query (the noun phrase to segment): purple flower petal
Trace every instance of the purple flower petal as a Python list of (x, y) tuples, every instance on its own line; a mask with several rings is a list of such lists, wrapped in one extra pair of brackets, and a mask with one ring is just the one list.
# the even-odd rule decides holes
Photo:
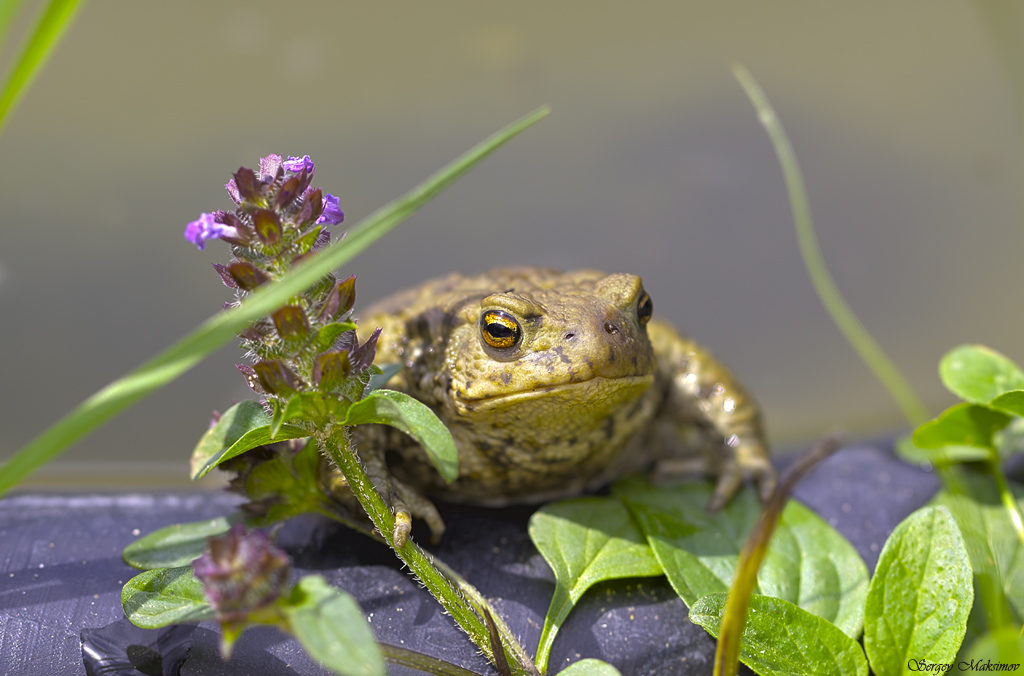
[(276, 177), (278, 169), (281, 166), (282, 160), (281, 156), (274, 154), (270, 154), (260, 159), (260, 169), (259, 176), (261, 180), (272, 180)]
[(314, 164), (308, 154), (300, 158), (298, 157), (290, 157), (281, 164), (285, 170), (298, 174), (305, 168), (308, 177), (312, 177), (315, 171)]
[(329, 193), (325, 193), (323, 200), (324, 207), (321, 216), (316, 220), (316, 224), (336, 225), (344, 221), (344, 215), (339, 206), (339, 198)]
[(202, 213), (200, 218), (188, 224), (184, 233), (185, 238), (197, 246), (201, 250), (205, 248), (205, 242), (226, 235), (230, 237), (238, 237), (236, 228), (216, 222), (214, 213)]
[(243, 200), (242, 199), (238, 188), (234, 178), (232, 178), (224, 186), (230, 197), (236, 205), (240, 205)]

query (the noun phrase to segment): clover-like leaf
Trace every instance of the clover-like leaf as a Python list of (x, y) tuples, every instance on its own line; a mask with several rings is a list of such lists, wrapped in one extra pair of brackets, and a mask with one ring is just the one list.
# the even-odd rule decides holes
[(147, 570), (162, 568), (175, 568), (187, 565), (202, 554), (206, 547), (208, 538), (221, 535), (229, 531), (232, 521), (226, 517), (218, 517), (213, 519), (168, 526), (157, 530), (129, 544), (123, 551), (122, 556), (125, 562), (138, 569)]
[(223, 413), (217, 423), (204, 434), (192, 453), (190, 472), (193, 480), (203, 477), (219, 464), (255, 447), (279, 441), (305, 437), (309, 435), (308, 431), (296, 426), (282, 424), (276, 435), (271, 434), (270, 419), (259, 402), (248, 400), (240, 402)]
[(962, 403), (953, 406), (945, 411), (936, 419), (922, 424), (914, 431), (913, 442), (916, 447), (927, 449), (937, 449), (950, 446), (969, 447), (988, 449), (994, 449), (993, 435), (1008, 424), (1011, 419), (1010, 415), (983, 405)]
[(575, 662), (559, 672), (557, 676), (621, 676), (621, 672), (611, 665), (595, 658), (586, 658)]
[(961, 534), (948, 507), (932, 506), (917, 510), (897, 526), (884, 545), (869, 588), (866, 606), (864, 645), (873, 672), (878, 676), (903, 675), (910, 659), (943, 664), (952, 662), (962, 642), (974, 596), (971, 565)]
[(909, 463), (915, 464), (928, 463), (939, 465), (964, 462), (983, 461), (991, 458), (991, 451), (980, 447), (957, 445), (945, 445), (935, 448), (923, 448), (916, 446), (910, 433), (897, 438), (894, 449), (898, 457)]
[(420, 444), (443, 478), (450, 482), (458, 476), (458, 453), (450, 432), (431, 409), (407, 394), (391, 390), (380, 389), (372, 392), (364, 398), (352, 404), (348, 411), (343, 424), (348, 425), (371, 424), (384, 424), (394, 427), (411, 436)]
[(1024, 389), (1006, 391), (990, 401), (989, 406), (1014, 415), (1024, 417)]
[(587, 589), (599, 582), (613, 579), (662, 575), (662, 568), (624, 505), (617, 498), (581, 498), (549, 504), (532, 515), (529, 524), (529, 535), (537, 548), (554, 571), (556, 582), (554, 594), (546, 617), (537, 652), (537, 663), (541, 671), (545, 671), (550, 650), (559, 629), (571, 610)]
[[(712, 486), (705, 482), (691, 482), (670, 487), (653, 487), (643, 480), (631, 479), (616, 485), (613, 492), (622, 497), (639, 524), (673, 587), (687, 605), (692, 606), (700, 597), (710, 594), (727, 592), (734, 576), (739, 554), (760, 513), (761, 505), (751, 491), (740, 492), (722, 511), (709, 515), (705, 508), (712, 494)], [(757, 593), (787, 600), (835, 624), (851, 637), (858, 636), (863, 625), (863, 607), (868, 581), (867, 567), (851, 544), (839, 533), (802, 504), (792, 499), (785, 507), (758, 576)]]
[[(782, 599), (754, 594), (750, 602), (740, 650), (740, 660), (761, 676), (868, 676), (867, 662), (858, 643), (837, 627), (824, 619)], [(689, 618), (717, 638), (727, 600), (727, 593), (717, 593), (701, 597), (690, 609)]]
[(195, 578), (191, 565), (180, 567), (148, 570), (128, 581), (122, 589), (122, 605), (127, 618), (138, 627), (151, 629), (179, 623), (204, 621), (214, 618), (214, 611), (207, 602), (202, 584)]
[(961, 345), (947, 352), (940, 362), (939, 371), (942, 382), (951, 391), (965, 401), (980, 404), (987, 404), (1003, 393), (1012, 390), (1024, 389), (1024, 373), (1014, 362), (995, 350), (981, 345)]
[(385, 676), (386, 669), (382, 652), (360, 607), (350, 595), (329, 585), (322, 577), (314, 575), (303, 578), (280, 607), (291, 630), (312, 657), (337, 673), (347, 676)]

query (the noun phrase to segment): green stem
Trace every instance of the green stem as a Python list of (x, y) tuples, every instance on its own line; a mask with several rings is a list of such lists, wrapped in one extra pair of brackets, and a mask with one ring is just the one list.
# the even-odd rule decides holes
[(992, 457), (989, 462), (989, 468), (995, 479), (1000, 497), (1008, 513), (1011, 522), (1021, 544), (1024, 545), (1024, 520), (1018, 503), (1008, 486), (998, 458), (997, 453), (993, 450)]
[(802, 258), (816, 293), (832, 319), (846, 339), (900, 406), (906, 419), (915, 427), (930, 418), (926, 408), (902, 374), (860, 322), (846, 302), (827, 269), (816, 235), (801, 171), (792, 146), (769, 100), (749, 71), (743, 65), (735, 64), (732, 71), (756, 110), (761, 123), (765, 128), (774, 147), (784, 175)]
[[(349, 486), (378, 531), (391, 546), (395, 552), (481, 650), (490, 661), (494, 661), (487, 629), (484, 622), (451, 581), (434, 566), (426, 554), (410, 539), (402, 548), (395, 548), (390, 534), (394, 532), (395, 518), (378, 491), (373, 485), (361, 463), (351, 448), (347, 436), (346, 428), (339, 426), (331, 426), (316, 436), (321, 449), (336, 463), (345, 476)], [(522, 648), (510, 651), (506, 648), (518, 674), (527, 676), (531, 673), (516, 660), (516, 653), (523, 653)]]
[(504, 621), (482, 594), (456, 571), (436, 557), (432, 557), (432, 562), (443, 574), (456, 584), (463, 595), (479, 609), (485, 608), (490, 612), (493, 621), (502, 637), (506, 650), (512, 650), (520, 666), (533, 676), (540, 676), (541, 672), (536, 669), (530, 657)]
[(437, 676), (481, 676), (475, 672), (463, 668), (440, 659), (393, 645), (381, 643), (380, 647), (386, 661), (391, 664), (403, 666)]

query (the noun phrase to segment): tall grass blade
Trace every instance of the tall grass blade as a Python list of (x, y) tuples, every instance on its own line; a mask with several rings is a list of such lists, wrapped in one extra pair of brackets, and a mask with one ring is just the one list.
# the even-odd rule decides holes
[[(6, 76), (3, 87), (0, 91), (0, 130), (2, 130), (9, 116), (55, 47), (74, 15), (79, 4), (79, 0), (51, 0), (44, 10), (32, 35), (23, 48), (20, 55)], [(0, 8), (0, 21), (10, 21), (16, 8), (7, 6), (7, 2), (0, 0), (3, 4)], [(0, 24), (0, 41), (3, 36), (2, 29), (7, 27)], [(15, 0), (11, 5), (18, 5)], [(11, 16), (4, 16), (9, 11)]]
[(769, 135), (784, 174), (802, 258), (816, 292), (829, 314), (846, 339), (896, 401), (909, 423), (916, 426), (930, 418), (926, 408), (902, 374), (860, 322), (839, 291), (826, 266), (816, 236), (805, 186), (795, 153), (777, 115), (764, 92), (748, 70), (742, 64), (735, 64), (732, 69), (734, 74), (758, 113), (759, 120)]
[(71, 444), (144, 397), (184, 373), (222, 345), (232, 339), (253, 320), (269, 314), (317, 281), (325, 274), (349, 261), (441, 192), (495, 150), (549, 113), (548, 107), (542, 107), (499, 131), (464, 154), (403, 196), (372, 213), (351, 230), (346, 238), (299, 265), (279, 282), (258, 290), (238, 308), (217, 313), (186, 337), (124, 377), (111, 383), (89, 398), (65, 417), (10, 457), (0, 469), (0, 496), (33, 471), (56, 457)]

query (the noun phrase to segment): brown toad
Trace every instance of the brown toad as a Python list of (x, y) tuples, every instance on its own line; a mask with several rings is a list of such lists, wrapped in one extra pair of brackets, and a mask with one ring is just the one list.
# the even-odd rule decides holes
[[(431, 407), (451, 431), (459, 451), (459, 477), (446, 484), (413, 439), (390, 428), (375, 425), (355, 428), (354, 443), (378, 486), (384, 487), (398, 518), (395, 537), (400, 545), (408, 534), (410, 514), (425, 519), (436, 539), (444, 530), (443, 522), (425, 494), (452, 501), (494, 506), (541, 501), (573, 495), (653, 465), (658, 474), (706, 472), (719, 478), (709, 509), (718, 509), (736, 493), (745, 477), (756, 480), (763, 498), (772, 491), (776, 475), (767, 454), (758, 408), (732, 375), (703, 348), (652, 316), (653, 305), (638, 276), (585, 270), (564, 273), (548, 269), (510, 268), (474, 276), (448, 275), (391, 297), (373, 306), (360, 321), (361, 339), (381, 326), (377, 364), (400, 362), (404, 367), (388, 386), (408, 393)], [(337, 475), (333, 490), (338, 495), (344, 479)]]

